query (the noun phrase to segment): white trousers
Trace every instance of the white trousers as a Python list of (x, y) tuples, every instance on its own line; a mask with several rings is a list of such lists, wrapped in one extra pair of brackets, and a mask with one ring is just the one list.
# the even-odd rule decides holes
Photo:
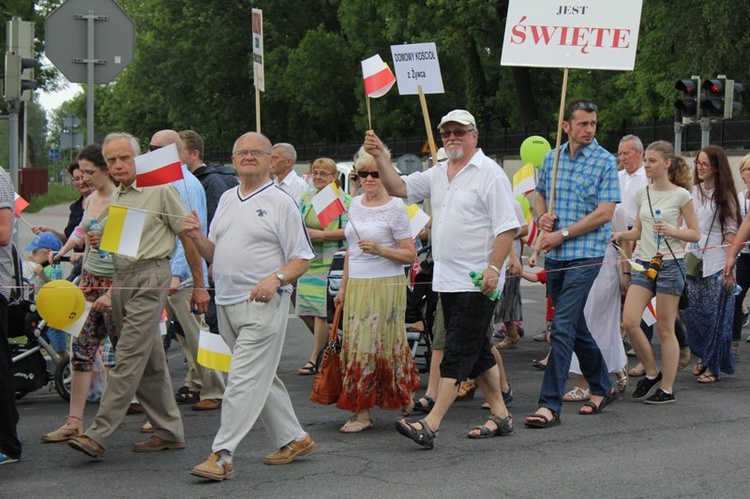
[(284, 291), (280, 297), (277, 293), (269, 303), (260, 303), (247, 301), (228, 306), (216, 306), (221, 336), (233, 352), (221, 413), (221, 425), (212, 445), (213, 452), (225, 450), (232, 454), (260, 416), (273, 447), (279, 448), (294, 440), (303, 431), (294, 411), (286, 388), (276, 373), (282, 352), (287, 327), (290, 295)]

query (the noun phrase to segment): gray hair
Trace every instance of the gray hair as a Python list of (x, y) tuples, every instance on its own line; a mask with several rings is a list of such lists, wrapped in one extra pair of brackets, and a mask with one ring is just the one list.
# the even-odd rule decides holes
[(104, 140), (102, 146), (102, 150), (104, 150), (109, 142), (113, 140), (120, 139), (125, 139), (129, 140), (135, 157), (141, 154), (141, 149), (140, 145), (137, 140), (133, 135), (123, 132), (115, 132), (107, 135)]
[(640, 152), (644, 152), (644, 147), (642, 142), (640, 138), (635, 135), (630, 134), (621, 138), (620, 143), (621, 145), (625, 142), (631, 141), (636, 151)]
[(273, 145), (272, 149), (274, 150), (278, 148), (282, 149), (284, 156), (292, 160), (292, 162), (296, 162), (297, 158), (297, 154), (294, 146), (288, 143), (282, 143), (278, 143)]

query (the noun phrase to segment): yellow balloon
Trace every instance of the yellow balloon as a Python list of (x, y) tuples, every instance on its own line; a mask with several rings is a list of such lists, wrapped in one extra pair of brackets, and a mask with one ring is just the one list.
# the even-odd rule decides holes
[(66, 280), (54, 280), (45, 284), (38, 292), (36, 298), (36, 306), (40, 315), (50, 326), (58, 329), (62, 329), (72, 323), (79, 319), (85, 310), (85, 298), (81, 289), (71, 282)]

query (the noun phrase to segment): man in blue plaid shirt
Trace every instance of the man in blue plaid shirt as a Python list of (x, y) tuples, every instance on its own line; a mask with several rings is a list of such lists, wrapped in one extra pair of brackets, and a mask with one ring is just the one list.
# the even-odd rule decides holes
[(566, 106), (562, 126), (569, 139), (560, 149), (554, 200), (554, 214), (548, 212), (547, 202), (553, 187), (552, 171), (554, 150), (546, 155), (536, 188), (536, 212), (539, 216), (538, 225), (543, 232), (540, 238), (541, 248), (549, 253), (545, 256), (545, 269), (547, 273), (547, 290), (555, 306), (555, 315), (551, 330), (551, 353), (546, 369), (536, 413), (527, 416), (525, 423), (529, 427), (546, 428), (559, 424), (565, 386), (573, 352), (577, 355), (583, 373), (590, 385), (591, 399), (579, 412), (586, 415), (599, 413), (614, 397), (605, 361), (586, 324), (583, 311), (591, 287), (599, 271), (611, 233), (610, 221), (620, 197), (616, 158), (598, 144), (595, 138), (597, 123), (597, 106), (587, 100), (573, 100)]

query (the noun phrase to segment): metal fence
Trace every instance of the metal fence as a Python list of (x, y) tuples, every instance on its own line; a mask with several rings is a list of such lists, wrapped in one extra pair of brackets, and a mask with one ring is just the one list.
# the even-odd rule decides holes
[[(486, 154), (496, 156), (518, 156), (521, 143), (530, 135), (540, 135), (546, 138), (553, 144), (557, 125), (551, 125), (545, 128), (505, 129), (498, 133), (479, 133), (478, 144)], [(649, 124), (634, 124), (624, 123), (619, 127), (613, 126), (601, 128), (597, 135), (600, 144), (610, 151), (616, 152), (621, 137), (630, 134), (639, 136), (645, 145), (657, 140), (674, 141), (674, 124), (670, 121), (655, 121)], [(710, 136), (710, 143), (719, 145), (728, 150), (737, 150), (750, 149), (750, 120), (734, 120), (713, 124)], [(361, 145), (361, 141), (333, 143), (295, 144), (299, 162), (310, 161), (320, 157), (329, 157), (339, 161), (349, 161)], [(381, 137), (391, 150), (394, 159), (406, 154), (423, 155), (422, 151), (427, 141), (426, 134), (407, 137)], [(684, 127), (682, 138), (682, 152), (700, 150), (701, 132), (698, 122)], [(231, 160), (231, 151), (219, 149), (205, 149), (205, 159), (207, 163), (220, 163), (229, 164)]]

